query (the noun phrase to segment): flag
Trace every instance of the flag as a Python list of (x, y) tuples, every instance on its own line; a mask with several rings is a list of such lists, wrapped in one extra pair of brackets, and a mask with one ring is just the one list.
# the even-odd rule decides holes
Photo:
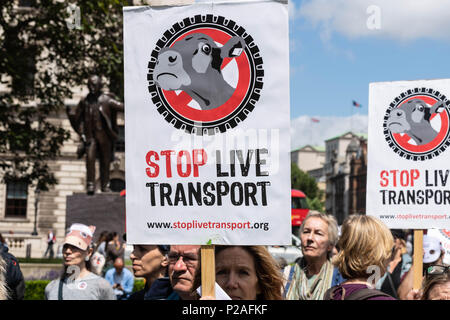
[(320, 122), (320, 120), (316, 118), (311, 118), (311, 121), (316, 123)]
[(357, 107), (361, 107), (361, 104), (360, 104), (354, 100), (353, 101), (353, 106)]

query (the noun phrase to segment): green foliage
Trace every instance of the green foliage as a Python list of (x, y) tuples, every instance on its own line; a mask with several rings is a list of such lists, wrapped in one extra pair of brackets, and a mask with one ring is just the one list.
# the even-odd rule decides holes
[(51, 280), (31, 280), (25, 282), (25, 289), (24, 300), (45, 300), (45, 288)]
[[(110, 90), (123, 98), (123, 76), (122, 9), (129, 1), (121, 0), (75, 1), (34, 0), (32, 9), (20, 9), (16, 7), (17, 1), (2, 1), (0, 12), (0, 79), (7, 87), (7, 91), (0, 94), (0, 153), (9, 155), (0, 159), (0, 167), (4, 173), (4, 180), (21, 180), (44, 191), (58, 182), (47, 164), (49, 160), (56, 159), (60, 154), (61, 145), (70, 137), (69, 132), (48, 120), (49, 116), (59, 111), (64, 105), (64, 100), (73, 96), (72, 88), (86, 84), (87, 78), (94, 73), (101, 75), (107, 80)], [(68, 23), (73, 17), (73, 11), (68, 10), (71, 3), (75, 3), (80, 8), (81, 28), (69, 29)]]
[(142, 279), (135, 279), (134, 283), (133, 292), (136, 292), (144, 289), (145, 285), (145, 281)]
[(308, 204), (308, 209), (318, 211), (324, 213), (324, 205), (322, 201), (320, 201), (320, 199), (316, 197), (316, 198), (311, 199), (309, 198), (306, 199)]
[(323, 196), (323, 191), (320, 190), (315, 179), (300, 169), (298, 167), (295, 163), (291, 163), (291, 188), (300, 190), (304, 192), (307, 197), (307, 203), (310, 210), (315, 210), (320, 212), (324, 212), (324, 203), (320, 200)]
[[(31, 280), (25, 282), (25, 291), (24, 300), (45, 300), (45, 288), (51, 280)], [(144, 280), (139, 279), (135, 279), (133, 290), (133, 292), (139, 291), (143, 289), (144, 289), (145, 284)]]
[(291, 188), (300, 190), (304, 192), (308, 198), (312, 199), (321, 196), (321, 192), (319, 189), (315, 179), (300, 169), (298, 167), (295, 163), (291, 163)]
[(46, 258), (17, 258), (19, 263), (19, 264), (26, 263), (33, 263), (52, 264), (57, 264), (62, 265), (63, 263), (63, 259), (59, 258), (48, 259)]

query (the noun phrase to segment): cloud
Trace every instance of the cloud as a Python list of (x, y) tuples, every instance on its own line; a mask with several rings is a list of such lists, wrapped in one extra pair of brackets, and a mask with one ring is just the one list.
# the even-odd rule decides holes
[[(291, 136), (291, 150), (296, 149), (308, 144), (318, 146), (324, 146), (326, 140), (350, 131), (357, 133), (367, 133), (368, 129), (368, 116), (357, 114), (347, 117), (338, 117), (332, 116), (328, 117), (310, 116), (302, 116), (291, 120), (291, 126), (290, 130)], [(320, 122), (314, 122), (310, 119), (318, 119)]]
[(298, 10), (296, 4), (292, 0), (288, 2), (288, 7), (289, 19), (294, 20), (296, 16)]
[(350, 38), (377, 36), (390, 38), (394, 40), (409, 41), (423, 38), (450, 41), (450, 1), (445, 0), (334, 0), (303, 0), (299, 8), (293, 7), (296, 11), (292, 16), (303, 19), (319, 29), (321, 40), (328, 41), (334, 33), (339, 33)]

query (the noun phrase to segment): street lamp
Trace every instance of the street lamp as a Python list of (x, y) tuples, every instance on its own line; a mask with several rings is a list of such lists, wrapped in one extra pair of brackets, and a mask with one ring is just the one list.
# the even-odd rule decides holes
[(37, 187), (35, 190), (35, 210), (34, 225), (34, 229), (31, 235), (35, 236), (38, 235), (37, 228), (37, 217), (38, 209), (39, 199), (40, 189)]

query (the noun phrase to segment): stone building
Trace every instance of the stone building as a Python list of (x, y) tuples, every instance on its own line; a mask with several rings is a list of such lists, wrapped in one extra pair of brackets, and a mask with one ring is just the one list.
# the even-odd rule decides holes
[(325, 191), (325, 178), (323, 169), (325, 162), (325, 147), (307, 145), (298, 149), (291, 151), (291, 162), (295, 163), (301, 170), (307, 173), (314, 178), (318, 184), (319, 189)]
[[(340, 225), (348, 215), (357, 212), (365, 212), (365, 176), (367, 141), (367, 134), (358, 134), (351, 132), (346, 133), (324, 141), (326, 146), (324, 172), (326, 178), (325, 207), (327, 213), (334, 215), (337, 219)], [(360, 164), (364, 161), (364, 166)]]
[(366, 214), (366, 192), (367, 170), (367, 139), (361, 138), (359, 140), (359, 147), (356, 142), (352, 149), (348, 150), (350, 158), (349, 193), (349, 214)]

